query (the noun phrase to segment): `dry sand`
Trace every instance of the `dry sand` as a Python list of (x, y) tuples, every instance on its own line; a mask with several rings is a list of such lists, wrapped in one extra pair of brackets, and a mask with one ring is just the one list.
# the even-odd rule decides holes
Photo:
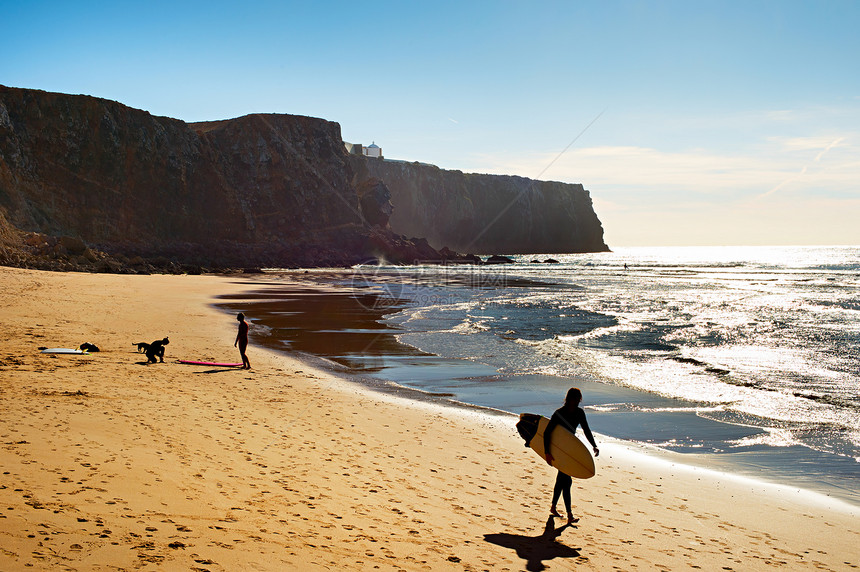
[[(235, 319), (208, 306), (214, 296), (249, 288), (238, 279), (209, 276), (127, 276), (51, 273), (0, 268), (0, 322), (4, 341), (0, 347), (0, 570), (315, 570), (320, 569), (445, 570), (675, 570), (856, 569), (859, 563), (858, 509), (823, 498), (639, 457), (618, 444), (602, 443), (596, 478), (573, 483), (578, 525), (568, 527), (547, 520), (553, 473), (516, 435), (513, 418), (410, 401), (368, 390), (254, 345), (248, 351), (254, 370), (221, 370), (177, 364), (177, 357), (237, 362)], [(155, 339), (170, 336), (165, 363), (147, 365), (131, 343)], [(76, 347), (88, 340), (104, 350), (88, 357), (39, 354), (37, 347)]]

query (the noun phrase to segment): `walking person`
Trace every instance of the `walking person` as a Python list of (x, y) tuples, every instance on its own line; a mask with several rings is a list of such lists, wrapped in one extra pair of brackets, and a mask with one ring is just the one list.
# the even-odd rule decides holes
[(252, 369), (246, 353), (246, 349), (248, 344), (248, 336), (249, 326), (245, 319), (244, 313), (240, 313), (236, 316), (239, 323), (237, 337), (233, 347), (238, 346), (243, 364), (241, 369)]
[[(588, 424), (584, 410), (579, 405), (582, 400), (582, 392), (577, 388), (570, 388), (566, 396), (564, 406), (554, 412), (544, 432), (544, 447), (547, 463), (551, 465), (554, 459), (549, 452), (552, 432), (558, 424), (575, 434), (577, 426), (581, 425), (586, 438), (592, 446), (595, 458), (599, 455), (599, 451)], [(567, 511), (568, 523), (574, 523), (580, 520), (572, 515), (571, 495), (572, 477), (558, 470), (553, 493), (550, 514), (555, 517), (561, 517), (556, 508), (559, 497), (563, 497)]]

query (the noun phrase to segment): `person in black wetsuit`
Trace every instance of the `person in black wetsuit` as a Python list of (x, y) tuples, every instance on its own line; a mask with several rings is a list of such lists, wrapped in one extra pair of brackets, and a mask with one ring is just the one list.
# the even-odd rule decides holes
[[(577, 388), (571, 388), (566, 395), (564, 406), (554, 412), (544, 432), (544, 447), (547, 463), (551, 465), (554, 457), (549, 453), (551, 434), (556, 425), (561, 425), (574, 434), (580, 424), (588, 441), (592, 445), (595, 457), (599, 456), (599, 450), (588, 425), (584, 410), (578, 406), (582, 400), (582, 392)], [(550, 514), (556, 517), (561, 517), (556, 508), (559, 497), (563, 496), (569, 523), (576, 523), (579, 519), (573, 517), (571, 503), (571, 495), (572, 477), (559, 471), (555, 483)]]
[(165, 345), (169, 344), (169, 339), (166, 337), (161, 340), (157, 340), (148, 345), (145, 354), (147, 358), (147, 363), (156, 363), (160, 360), (162, 364), (165, 351)]
[(248, 358), (246, 354), (246, 350), (248, 343), (248, 336), (249, 326), (245, 319), (244, 313), (239, 313), (237, 316), (237, 320), (239, 324), (237, 336), (234, 347), (238, 346), (243, 363), (242, 369), (252, 369)]

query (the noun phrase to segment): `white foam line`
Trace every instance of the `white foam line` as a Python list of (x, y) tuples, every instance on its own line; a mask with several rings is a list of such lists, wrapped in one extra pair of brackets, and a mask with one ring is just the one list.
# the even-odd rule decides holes
[(769, 482), (761, 479), (692, 464), (688, 462), (680, 462), (674, 458), (678, 454), (601, 435), (595, 433), (600, 444), (601, 456), (616, 455), (628, 462), (649, 466), (662, 471), (672, 470), (689, 475), (696, 475), (715, 482), (727, 482), (747, 490), (761, 491), (776, 498), (809, 506), (815, 506), (852, 515), (860, 516), (860, 507), (847, 501), (830, 496), (824, 493), (785, 484)]

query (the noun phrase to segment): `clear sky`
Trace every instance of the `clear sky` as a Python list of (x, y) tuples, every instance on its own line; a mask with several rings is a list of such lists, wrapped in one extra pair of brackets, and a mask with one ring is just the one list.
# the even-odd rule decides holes
[(191, 121), (222, 119), (258, 112), (309, 115), (339, 122), (345, 141), (380, 144), (386, 157), (429, 162), (444, 168), (582, 183), (590, 192), (610, 246), (648, 245), (860, 244), (860, 1), (632, 1), (355, 1), (141, 2), (0, 0), (0, 84), (107, 98), (160, 115)]

